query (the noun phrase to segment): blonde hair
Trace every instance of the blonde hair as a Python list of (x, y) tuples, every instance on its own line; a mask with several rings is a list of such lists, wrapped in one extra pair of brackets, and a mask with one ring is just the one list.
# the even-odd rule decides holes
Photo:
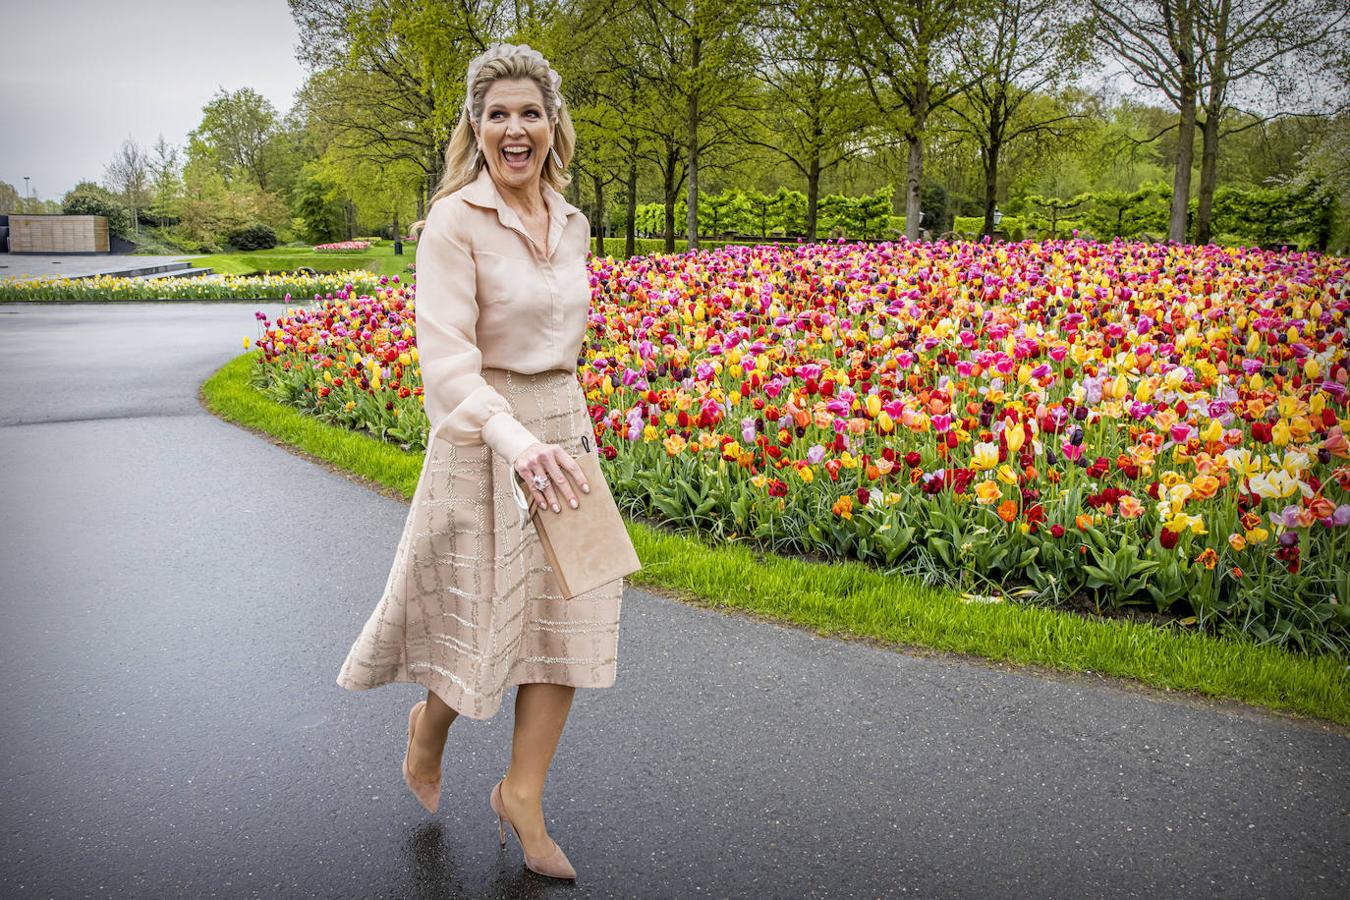
[[(477, 150), (477, 144), (470, 118), (481, 127), (486, 95), (491, 84), (500, 78), (532, 80), (539, 89), (547, 117), (555, 122), (552, 151), (545, 153), (541, 179), (561, 193), (572, 180), (567, 170), (575, 149), (575, 130), (559, 87), (561, 79), (541, 55), (526, 45), (495, 44), (469, 64), (469, 84), (466, 98), (446, 149), (444, 172), (427, 205), (427, 215), (438, 200), (474, 181), (486, 165), (486, 159)], [(410, 225), (409, 235), (416, 240), (426, 222), (425, 218)], [(561, 167), (554, 159), (554, 149), (561, 160)]]

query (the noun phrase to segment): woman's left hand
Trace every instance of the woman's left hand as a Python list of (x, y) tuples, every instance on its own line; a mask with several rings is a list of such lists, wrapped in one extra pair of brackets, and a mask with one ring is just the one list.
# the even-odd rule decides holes
[[(529, 488), (536, 502), (552, 509), (556, 513), (560, 511), (554, 486), (560, 486), (571, 508), (577, 508), (578, 502), (564, 471), (570, 474), (582, 491), (588, 493), (589, 487), (580, 465), (559, 445), (536, 442), (525, 448), (513, 463), (515, 470)], [(541, 492), (534, 484), (535, 475), (546, 475), (551, 483)]]

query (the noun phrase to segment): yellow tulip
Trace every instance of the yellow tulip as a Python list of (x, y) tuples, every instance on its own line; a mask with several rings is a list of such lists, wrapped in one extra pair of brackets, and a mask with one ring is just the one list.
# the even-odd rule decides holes
[(986, 505), (994, 502), (1002, 497), (1002, 492), (998, 485), (993, 481), (987, 480), (979, 483), (976, 487), (975, 491), (978, 502)]
[(1281, 463), (1281, 468), (1291, 476), (1295, 476), (1309, 467), (1311, 459), (1306, 452), (1299, 450), (1292, 450), (1285, 454)]
[(1266, 473), (1262, 473), (1250, 478), (1248, 482), (1250, 490), (1257, 495), (1267, 498), (1282, 498), (1290, 496), (1299, 491), (1299, 482), (1282, 469), (1276, 469)]
[(972, 468), (981, 471), (994, 468), (998, 463), (998, 446), (991, 442), (982, 442), (974, 444), (972, 455)]

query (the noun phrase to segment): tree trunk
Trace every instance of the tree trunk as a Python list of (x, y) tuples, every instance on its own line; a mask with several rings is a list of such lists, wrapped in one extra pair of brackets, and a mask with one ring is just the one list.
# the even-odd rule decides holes
[(630, 258), (635, 255), (635, 222), (637, 199), (637, 185), (638, 173), (636, 156), (631, 154), (627, 180), (627, 214), (625, 244), (625, 258)]
[(1217, 159), (1219, 139), (1219, 130), (1226, 91), (1228, 54), (1227, 31), (1232, 0), (1219, 0), (1219, 11), (1213, 34), (1214, 43), (1208, 93), (1204, 106), (1204, 119), (1202, 133), (1202, 154), (1196, 225), (1196, 243), (1204, 245), (1211, 242), (1213, 201), (1217, 178)]
[(1198, 195), (1195, 243), (1202, 245), (1210, 243), (1212, 231), (1212, 218), (1213, 198), (1217, 177), (1217, 162), (1219, 119), (1217, 112), (1206, 111), (1202, 131), (1202, 154)]
[(985, 175), (984, 222), (982, 228), (982, 235), (992, 235), (995, 228), (994, 221), (994, 213), (997, 201), (996, 196), (998, 169), (998, 159), (1000, 150), (999, 143), (991, 140), (991, 145), (982, 152), (985, 164)]
[(1183, 88), (1177, 154), (1174, 175), (1172, 200), (1169, 225), (1169, 240), (1184, 243), (1186, 238), (1189, 193), (1194, 151), (1194, 136), (1196, 124), (1195, 89), (1193, 83)]
[(676, 189), (674, 174), (677, 162), (677, 151), (675, 145), (670, 145), (667, 154), (666, 163), (663, 174), (664, 222), (663, 246), (666, 253), (673, 253), (675, 244), (674, 210)]
[(604, 256), (605, 216), (604, 184), (598, 175), (593, 177), (595, 192), (595, 206), (598, 222), (592, 223), (596, 230), (595, 241), (595, 256)]
[(813, 152), (810, 163), (807, 180), (807, 198), (808, 202), (806, 226), (806, 242), (812, 242), (816, 241), (820, 182), (821, 171), (819, 150)]
[(687, 226), (688, 251), (697, 250), (698, 242), (698, 119), (699, 111), (698, 104), (700, 89), (697, 72), (701, 56), (701, 39), (696, 33), (691, 40), (691, 59), (696, 78), (690, 86), (686, 137), (689, 171), (687, 194)]
[(1186, 237), (1190, 184), (1194, 153), (1194, 136), (1196, 124), (1196, 104), (1198, 89), (1196, 76), (1194, 7), (1190, 0), (1183, 0), (1178, 5), (1177, 35), (1172, 47), (1178, 58), (1179, 86), (1179, 122), (1178, 147), (1169, 224), (1169, 240), (1184, 244)]
[[(910, 111), (913, 124), (905, 137), (908, 148), (908, 156), (906, 186), (906, 237), (911, 240), (917, 240), (920, 235), (920, 229), (924, 224), (933, 225), (937, 223), (920, 223), (920, 191), (922, 175), (923, 135), (926, 123), (930, 90), (926, 76), (916, 83)], [(929, 49), (925, 46), (919, 49), (919, 57), (927, 61)]]

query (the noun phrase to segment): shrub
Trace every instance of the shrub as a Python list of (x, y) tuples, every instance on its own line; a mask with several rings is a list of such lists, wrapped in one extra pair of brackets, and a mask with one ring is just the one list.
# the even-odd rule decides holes
[(228, 243), (234, 248), (241, 251), (248, 251), (274, 248), (277, 244), (277, 236), (274, 230), (268, 225), (258, 222), (253, 222), (247, 226), (231, 233), (228, 238)]
[(110, 235), (127, 236), (133, 231), (130, 212), (118, 199), (102, 188), (91, 182), (82, 182), (65, 195), (61, 212), (66, 215), (94, 215), (107, 217)]

